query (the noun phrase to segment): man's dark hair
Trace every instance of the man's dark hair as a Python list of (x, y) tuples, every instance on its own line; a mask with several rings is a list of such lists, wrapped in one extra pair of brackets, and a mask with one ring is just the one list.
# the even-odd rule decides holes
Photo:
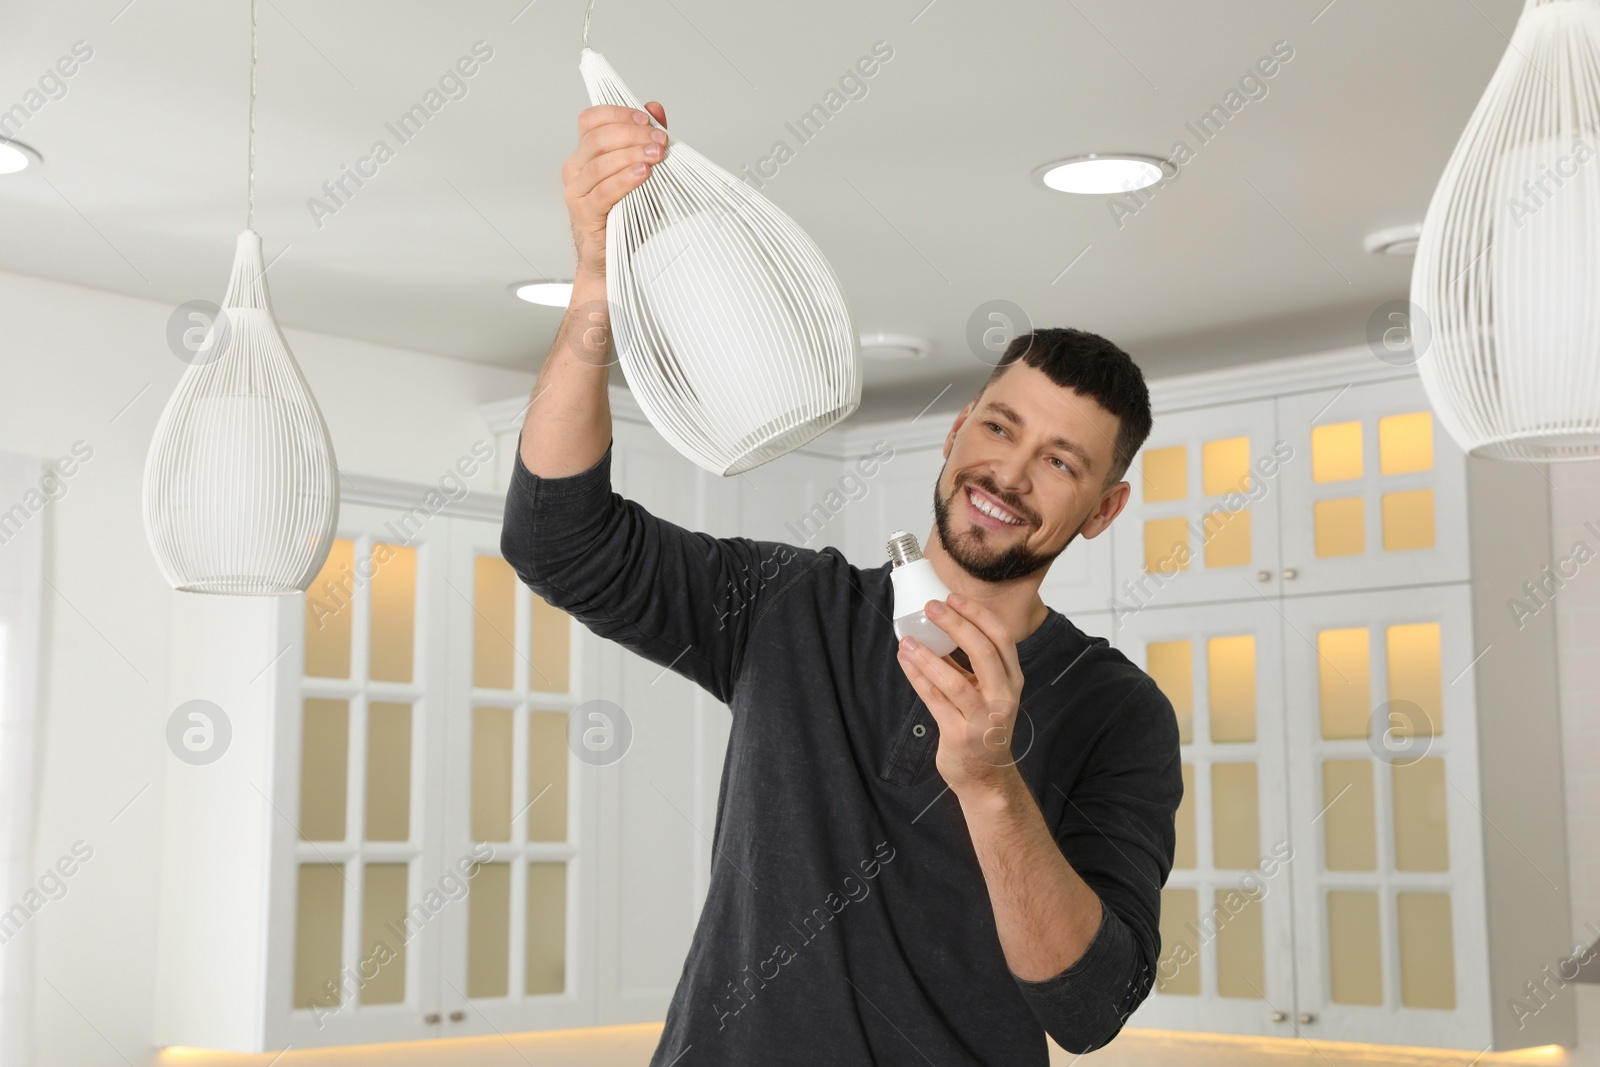
[(1119, 420), (1112, 465), (1103, 484), (1109, 485), (1122, 478), (1152, 429), (1150, 396), (1140, 369), (1125, 352), (1103, 337), (1081, 330), (1063, 327), (1036, 330), (1013, 339), (985, 383), (984, 390), (1012, 364), (1020, 361), (1044, 372), (1055, 384), (1092, 398)]

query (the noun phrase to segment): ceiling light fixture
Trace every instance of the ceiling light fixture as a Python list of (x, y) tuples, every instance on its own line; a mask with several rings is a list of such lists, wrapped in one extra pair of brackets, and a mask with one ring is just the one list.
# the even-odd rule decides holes
[(1369, 234), (1364, 241), (1365, 250), (1369, 253), (1396, 258), (1407, 258), (1415, 255), (1421, 231), (1421, 223), (1413, 223), (1407, 225), (1389, 228)]
[(510, 287), (516, 297), (526, 302), (549, 307), (565, 308), (570, 304), (573, 281), (539, 281), (518, 283)]
[(25, 144), (0, 137), (0, 175), (13, 174), (41, 163), (42, 159), (37, 152)]
[(1042, 165), (1033, 172), (1033, 178), (1045, 187), (1056, 191), (1087, 195), (1111, 195), (1138, 190), (1176, 176), (1176, 165), (1162, 158), (1137, 154), (1088, 154)]
[(931, 341), (911, 335), (877, 332), (862, 334), (859, 339), (863, 358), (889, 362), (919, 361), (926, 358), (931, 351)]

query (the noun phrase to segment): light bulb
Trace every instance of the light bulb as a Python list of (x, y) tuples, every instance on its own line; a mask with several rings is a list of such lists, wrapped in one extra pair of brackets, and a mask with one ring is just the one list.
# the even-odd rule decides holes
[(900, 640), (910, 635), (939, 658), (949, 654), (957, 647), (953, 638), (925, 615), (924, 607), (929, 600), (945, 600), (951, 593), (939, 577), (930, 561), (924, 558), (918, 541), (914, 536), (902, 530), (891, 535), (887, 547), (893, 565), (890, 573), (893, 596), (894, 631)]

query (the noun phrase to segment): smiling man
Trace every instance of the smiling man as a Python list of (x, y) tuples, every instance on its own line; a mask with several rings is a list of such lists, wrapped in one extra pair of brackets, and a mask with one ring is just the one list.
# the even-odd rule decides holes
[[(694, 681), (729, 707), (731, 724), (718, 805), (710, 888), (651, 1066), (936, 1064), (940, 1067), (1046, 1067), (1046, 1032), (1071, 1053), (1107, 1043), (1151, 990), (1159, 947), (1159, 893), (1172, 867), (1175, 813), (1183, 792), (1174, 709), (1140, 669), (1043, 603), (1037, 591), (1050, 563), (1076, 538), (1102, 534), (1129, 498), (1123, 474), (1151, 428), (1148, 391), (1133, 361), (1102, 337), (1070, 329), (1041, 330), (1016, 339), (979, 393), (953, 421), (934, 493), (935, 526), (923, 549), (953, 595), (926, 608), (959, 648), (941, 659), (908, 642), (896, 648), (890, 566), (856, 567), (837, 551), (689, 532), (611, 491), (604, 266), (605, 215), (666, 151), (638, 111), (600, 105), (581, 113), (579, 147), (563, 170), (579, 263), (570, 308), (536, 382), (508, 491), (501, 550), (526, 585), (596, 633)], [(732, 588), (754, 591), (732, 616), (714, 606)]]

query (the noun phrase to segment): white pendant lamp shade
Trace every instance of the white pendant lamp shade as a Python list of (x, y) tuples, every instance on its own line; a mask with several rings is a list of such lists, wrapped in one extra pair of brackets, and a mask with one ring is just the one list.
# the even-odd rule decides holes
[[(653, 425), (673, 447), (704, 469), (727, 477), (776, 459), (811, 440), (852, 413), (861, 403), (862, 371), (856, 336), (838, 280), (818, 247), (795, 222), (759, 193), (675, 138), (648, 178), (611, 209), (607, 225), (606, 276), (614, 339), (628, 387)], [(579, 66), (592, 102), (645, 110), (600, 53), (584, 48)]]
[(1419, 374), (1441, 423), (1464, 450), (1483, 457), (1548, 461), (1600, 458), (1600, 167), (1600, 0), (1528, 0), (1511, 43), (1445, 169), (1431, 202), (1417, 249), (1411, 299), (1427, 317), (1433, 340), (1418, 362)]
[(224, 305), (196, 361), (185, 372), (161, 416), (147, 458), (144, 476), (144, 520), (151, 547), (164, 576), (177, 590), (202, 593), (280, 595), (304, 591), (317, 575), (331, 547), (338, 515), (338, 472), (331, 442), (320, 411), (274, 319), (264, 279), (260, 237), (251, 229), (240, 234)]

